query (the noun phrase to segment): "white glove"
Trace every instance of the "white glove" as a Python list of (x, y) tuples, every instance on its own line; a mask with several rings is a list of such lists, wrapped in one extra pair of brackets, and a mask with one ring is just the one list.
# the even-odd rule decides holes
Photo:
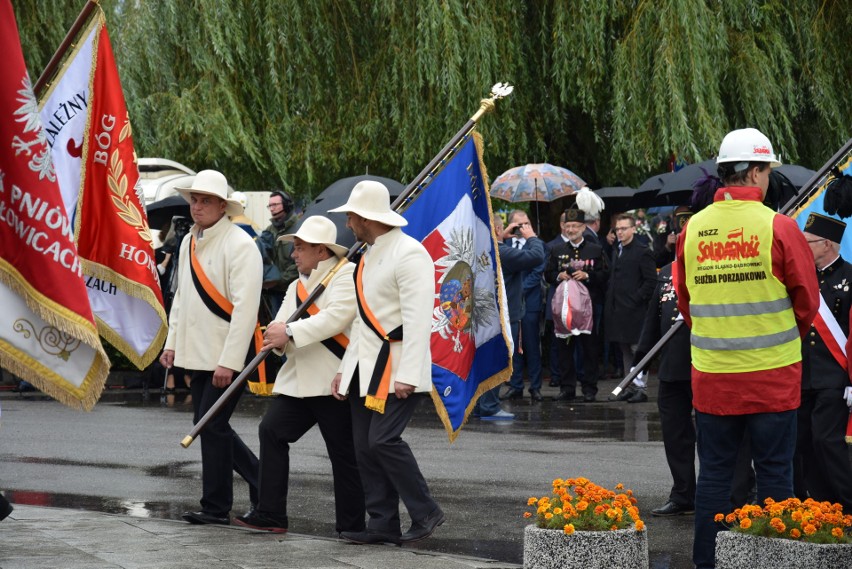
[(159, 275), (164, 275), (166, 269), (165, 268), (162, 264), (158, 264), (157, 267), (157, 268)]
[(843, 396), (846, 402), (847, 406), (851, 409), (852, 409), (852, 386), (850, 386), (845, 388)]
[[(643, 369), (632, 381), (632, 384), (641, 389), (645, 388), (647, 384), (645, 380), (646, 373)], [(634, 365), (630, 370), (631, 374), (634, 371), (635, 367)]]

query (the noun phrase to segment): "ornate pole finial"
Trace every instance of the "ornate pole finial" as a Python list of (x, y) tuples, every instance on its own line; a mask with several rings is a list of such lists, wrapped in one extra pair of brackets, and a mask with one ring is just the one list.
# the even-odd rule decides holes
[(496, 101), (508, 96), (513, 92), (514, 88), (513, 86), (507, 83), (497, 83), (491, 88), (490, 97), (481, 100), (481, 105), (477, 112), (471, 117), (471, 121), (476, 122), (486, 113), (494, 110)]

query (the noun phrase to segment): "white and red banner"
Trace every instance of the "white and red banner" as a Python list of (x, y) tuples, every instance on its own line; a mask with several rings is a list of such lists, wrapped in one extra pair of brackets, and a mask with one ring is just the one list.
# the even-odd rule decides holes
[(74, 243), (72, 224), (66, 212), (54, 172), (36, 101), (25, 66), (13, 10), (9, 0), (0, 0), (0, 53), (5, 54), (0, 89), (0, 305), (4, 308), (0, 322), (0, 365), (65, 404), (90, 410), (98, 400), (109, 371), (109, 361), (101, 345), (81, 270), (81, 261)]
[(147, 366), (159, 353), (167, 331), (165, 314), (148, 223), (144, 208), (130, 122), (103, 14), (98, 7), (45, 94), (40, 95), (40, 113), (68, 216), (73, 220), (74, 235), (91, 304), (100, 334), (140, 368)]

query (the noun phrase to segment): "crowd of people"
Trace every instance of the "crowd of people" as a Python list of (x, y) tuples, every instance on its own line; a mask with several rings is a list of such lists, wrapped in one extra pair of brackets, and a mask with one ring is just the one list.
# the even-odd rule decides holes
[[(753, 128), (730, 132), (719, 147), (718, 178), (703, 179), (690, 202), (649, 223), (643, 211), (613, 214), (608, 232), (601, 235), (601, 207), (582, 197), (560, 214), (560, 233), (547, 243), (536, 235), (528, 215), (519, 209), (493, 218), (515, 351), (510, 381), (480, 396), (472, 416), (488, 421), (511, 421), (516, 417), (500, 403), (529, 397), (532, 404), (543, 404), (542, 381), (559, 388), (554, 403), (596, 403), (600, 376), (630, 371), (672, 327), (680, 327), (659, 353), (657, 398), (665, 451), (674, 484), (667, 502), (651, 512), (658, 516), (695, 514), (694, 560), (698, 568), (714, 567), (715, 515), (754, 500), (814, 497), (852, 507), (852, 471), (844, 437), (852, 399), (845, 353), (852, 299), (852, 267), (838, 255), (845, 224), (837, 219), (811, 213), (802, 232), (793, 220), (764, 205), (775, 156), (769, 139)], [(258, 459), (228, 424), (238, 396), (201, 433), (203, 475), (201, 510), (183, 515), (191, 523), (231, 524), (233, 471), (250, 485), (251, 510), (233, 523), (274, 532), (287, 532), (288, 446), (318, 424), (332, 461), (337, 529), (341, 538), (359, 544), (412, 542), (428, 537), (446, 520), (402, 435), (418, 403), (431, 391), (430, 338), (433, 262), (421, 244), (400, 230), (407, 222), (390, 208), (387, 188), (378, 182), (360, 181), (343, 207), (353, 232), (368, 248), (356, 265), (346, 260), (333, 223), (321, 215), (305, 219), (296, 233), (292, 199), (275, 191), (269, 201), (274, 271), (264, 267), (262, 249), (230, 219), (240, 213), (220, 172), (202, 171), (190, 187), (179, 190), (190, 204), (194, 225), (177, 250), (178, 278), (162, 366), (187, 369), (196, 422), (242, 370), (263, 290), (277, 296), (263, 346), (284, 357), (268, 410), (259, 427), (260, 455)], [(648, 373), (641, 373), (616, 399), (630, 403), (648, 402)], [(287, 321), (330, 270), (334, 275), (300, 320)], [(400, 499), (413, 521), (407, 532), (400, 527)]]

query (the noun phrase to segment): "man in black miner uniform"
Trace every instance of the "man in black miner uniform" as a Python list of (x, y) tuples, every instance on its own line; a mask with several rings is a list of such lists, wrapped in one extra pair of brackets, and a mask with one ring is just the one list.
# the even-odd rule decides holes
[[(796, 454), (794, 458), (794, 485), (796, 495), (802, 499), (808, 496), (816, 500), (841, 503), (845, 512), (852, 511), (852, 469), (845, 440), (846, 425), (849, 418), (850, 384), (849, 375), (840, 362), (846, 363), (846, 357), (838, 350), (845, 344), (849, 334), (849, 315), (852, 304), (852, 266), (838, 254), (846, 223), (813, 212), (806, 221), (804, 235), (814, 255), (820, 291), (824, 303), (802, 344), (802, 399), (798, 414)], [(830, 330), (835, 321), (840, 330), (837, 337)]]
[[(554, 246), (550, 251), (545, 274), (545, 280), (552, 285), (557, 285), (564, 280), (571, 279), (577, 280), (588, 288), (593, 306), (603, 304), (603, 298), (608, 276), (608, 266), (601, 246), (584, 238), (585, 222), (585, 213), (581, 210), (573, 207), (565, 210), (563, 228), (568, 241)], [(598, 370), (598, 330), (593, 327), (591, 334), (582, 334), (566, 339), (557, 339), (560, 374), (560, 393), (553, 399), (559, 401), (573, 401), (576, 397), (576, 387), (577, 381), (574, 358), (574, 347), (579, 341), (582, 350), (584, 371), (582, 380), (583, 402), (595, 402), (597, 390)]]

